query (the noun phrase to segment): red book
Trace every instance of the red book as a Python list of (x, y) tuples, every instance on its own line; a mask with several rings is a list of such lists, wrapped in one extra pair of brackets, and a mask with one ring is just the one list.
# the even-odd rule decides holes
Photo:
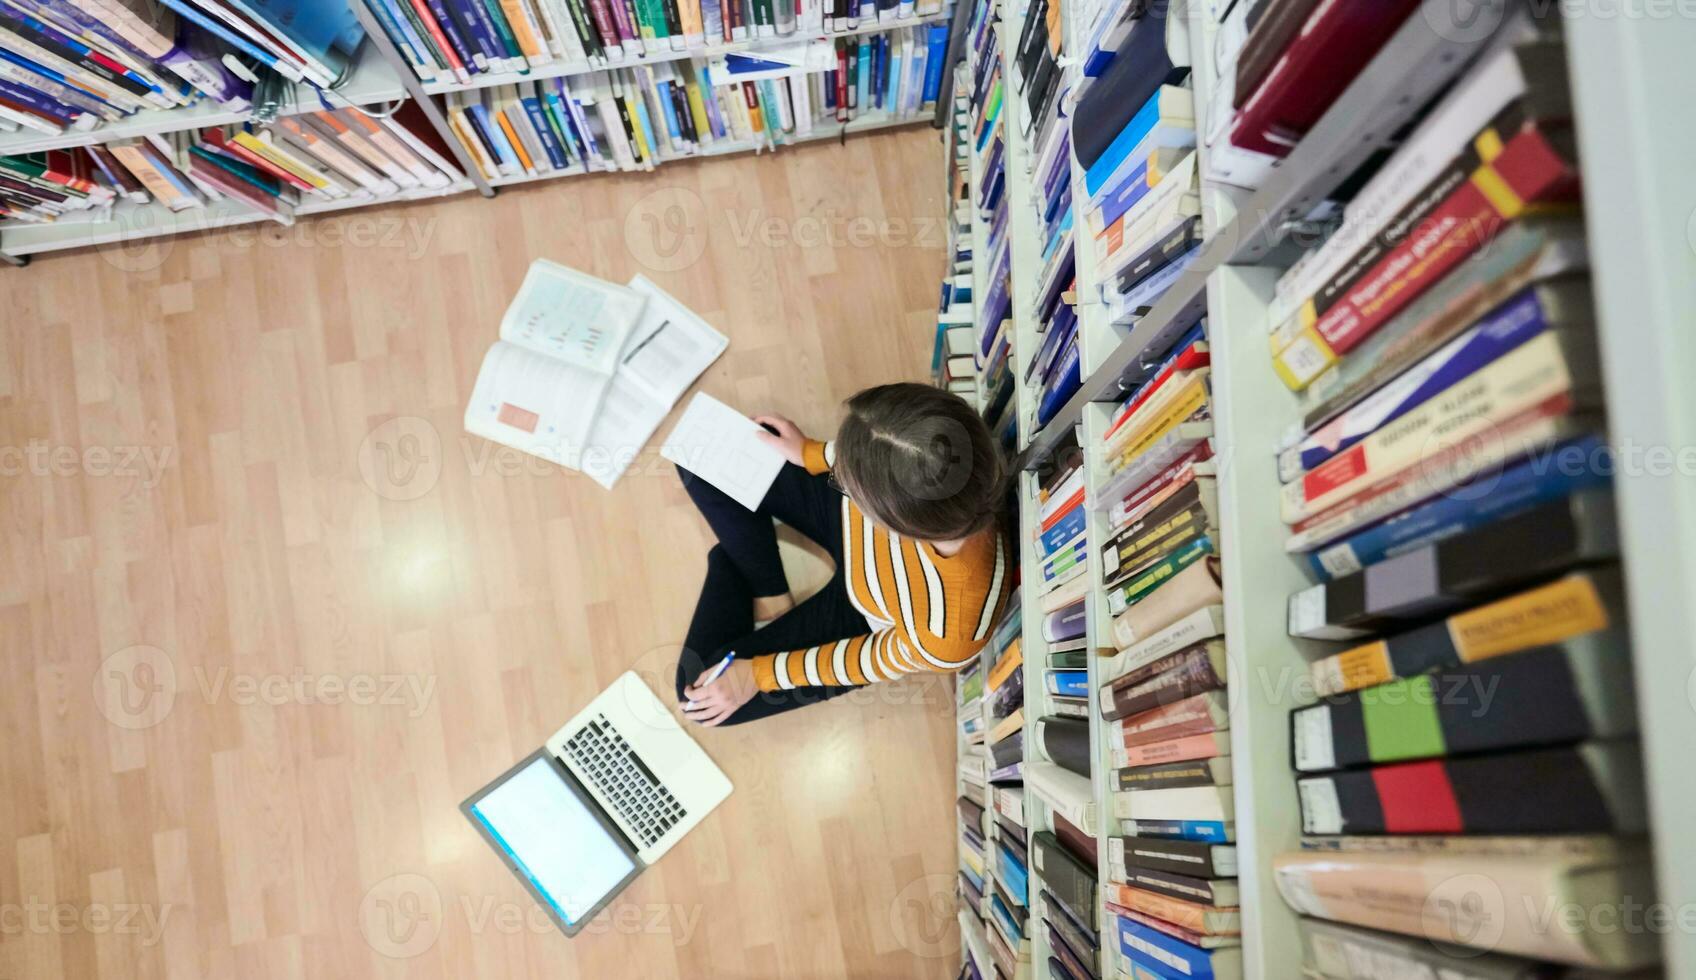
[(1285, 156), (1328, 109), (1419, 4), (1419, 0), (1360, 1), (1323, 3), (1312, 13), (1236, 116), (1228, 139), (1234, 146), (1280, 157)]
[(1207, 351), (1200, 349), (1204, 341), (1195, 341), (1174, 358), (1149, 382), (1142, 386), (1134, 396), (1122, 406), (1104, 438), (1109, 439), (1154, 392), (1173, 374), (1180, 371), (1186, 371), (1210, 365), (1210, 356)]
[(223, 131), (216, 128), (209, 128), (201, 132), (201, 142), (210, 149), (236, 160), (252, 165), (263, 172), (302, 190), (310, 192), (314, 190), (313, 185), (291, 172), (240, 145), (228, 141)]
[(1576, 163), (1550, 143), (1551, 129), (1528, 122), (1515, 131), (1499, 132), (1492, 125), (1473, 144), (1497, 148), (1391, 248), (1318, 313), (1314, 328), (1337, 355), (1351, 350), (1440, 278), (1491, 240), (1506, 223), (1538, 205), (1577, 200), (1581, 188)]
[(411, 5), (419, 20), (425, 27), (437, 49), (442, 55), (451, 70), (457, 74), (465, 72), (464, 65), (457, 56), (454, 49), (443, 32), (440, 26), (432, 16), (424, 0), (410, 0)]

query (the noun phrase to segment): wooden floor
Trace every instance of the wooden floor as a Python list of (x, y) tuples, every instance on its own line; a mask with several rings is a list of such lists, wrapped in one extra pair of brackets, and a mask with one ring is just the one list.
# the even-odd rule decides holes
[(734, 795), (575, 941), (555, 932), (456, 809), (461, 799), (539, 744), (620, 671), (637, 669), (664, 695), (712, 538), (652, 445), (614, 493), (462, 434), (462, 408), (501, 313), (533, 257), (547, 257), (616, 280), (645, 272), (732, 338), (700, 387), (747, 411), (776, 410), (827, 436), (840, 400), (866, 384), (925, 377), (945, 239), (939, 141), (925, 128), (666, 168), (654, 174), (584, 178), (272, 228), (227, 230), (140, 248), (47, 257), (0, 275), (0, 832), (0, 980), (52, 978), (947, 977), (955, 972), (952, 713), (948, 682), (928, 677), (752, 726), (699, 733), (736, 788)]

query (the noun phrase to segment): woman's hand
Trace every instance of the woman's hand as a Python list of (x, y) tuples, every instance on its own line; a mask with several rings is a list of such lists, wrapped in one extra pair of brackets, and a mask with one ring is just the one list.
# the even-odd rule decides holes
[(735, 659), (717, 679), (704, 686), (690, 686), (683, 691), (687, 701), (683, 713), (688, 719), (704, 725), (716, 726), (758, 694), (752, 664), (747, 660)]
[(762, 429), (756, 434), (759, 439), (776, 451), (792, 464), (804, 467), (802, 452), (806, 437), (794, 422), (784, 417), (776, 415), (757, 415), (753, 420), (757, 423), (775, 430), (777, 434)]

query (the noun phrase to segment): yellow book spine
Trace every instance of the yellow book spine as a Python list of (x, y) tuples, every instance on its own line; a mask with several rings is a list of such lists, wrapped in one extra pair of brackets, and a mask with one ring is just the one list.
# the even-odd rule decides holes
[(1206, 378), (1198, 377), (1187, 383), (1184, 390), (1174, 398), (1168, 408), (1146, 422), (1137, 432), (1133, 432), (1120, 456), (1121, 464), (1127, 464), (1138, 456), (1205, 405), (1207, 400)]
[(289, 171), (319, 190), (329, 187), (329, 182), (312, 168), (306, 166), (293, 157), (279, 150), (249, 133), (244, 132), (234, 135), (233, 141), (256, 154)]
[(1003, 683), (1022, 662), (1022, 648), (1021, 641), (1015, 638), (994, 667), (986, 682), (986, 691), (994, 691)]
[(500, 5), (513, 32), (515, 40), (527, 58), (541, 59), (546, 52), (533, 29), (527, 13), (523, 8), (520, 0), (500, 0)]
[(696, 82), (691, 81), (686, 84), (687, 97), (697, 134), (710, 141), (712, 132), (700, 87)]

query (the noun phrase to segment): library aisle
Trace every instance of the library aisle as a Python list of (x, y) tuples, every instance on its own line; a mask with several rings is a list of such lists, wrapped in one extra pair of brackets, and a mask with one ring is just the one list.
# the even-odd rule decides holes
[[(475, 195), (53, 255), (0, 278), (0, 445), (37, 451), (0, 457), (0, 640), (5, 676), (2, 839), (16, 843), (0, 870), (0, 902), (131, 909), (135, 932), (23, 927), (0, 930), (0, 977), (616, 977), (793, 976), (950, 977), (958, 966), (952, 892), (953, 701), (948, 679), (937, 674), (757, 725), (707, 731), (698, 738), (737, 787), (730, 799), (627, 893), (618, 913), (574, 940), (564, 939), (457, 812), (458, 801), (536, 745), (625, 668), (666, 692), (712, 539), (653, 445), (614, 491), (462, 433), (464, 401), (495, 327), (533, 257), (547, 257), (617, 281), (646, 274), (732, 339), (700, 388), (736, 405), (785, 411), (814, 433), (831, 432), (841, 399), (869, 383), (924, 376), (944, 237), (940, 186), (937, 134), (923, 127), (632, 174), (510, 188), (490, 202)], [(97, 705), (89, 694), (97, 665), (149, 682), (132, 705)], [(347, 692), (305, 705), (298, 693), (318, 677), (348, 678)], [(795, 566), (817, 585), (823, 563), (798, 549)]]

